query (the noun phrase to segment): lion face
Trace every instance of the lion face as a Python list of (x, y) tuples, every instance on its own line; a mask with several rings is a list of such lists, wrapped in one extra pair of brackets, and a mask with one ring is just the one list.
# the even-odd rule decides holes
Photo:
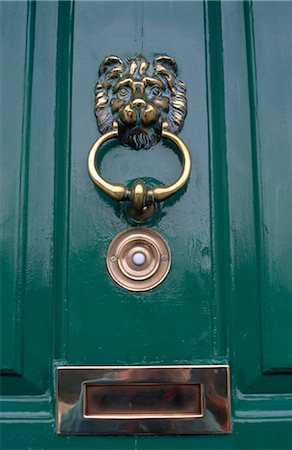
[(144, 57), (140, 56), (130, 59), (122, 60), (116, 56), (109, 56), (104, 60), (99, 69), (99, 80), (96, 85), (95, 94), (95, 113), (100, 133), (106, 133), (112, 129), (114, 120), (118, 123), (119, 139), (123, 145), (128, 145), (136, 149), (148, 148), (157, 143), (161, 137), (162, 123), (167, 121), (169, 131), (176, 134), (180, 131), (186, 114), (186, 91), (185, 84), (177, 78), (176, 62), (169, 56), (156, 56), (150, 64)]

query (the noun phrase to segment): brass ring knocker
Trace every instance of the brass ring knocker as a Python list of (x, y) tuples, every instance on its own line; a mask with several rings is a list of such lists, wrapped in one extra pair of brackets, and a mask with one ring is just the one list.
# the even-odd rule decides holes
[(161, 136), (172, 141), (178, 148), (182, 157), (182, 172), (178, 179), (173, 183), (167, 186), (160, 187), (156, 187), (152, 189), (148, 189), (142, 180), (137, 180), (132, 189), (127, 189), (125, 185), (121, 184), (111, 183), (104, 179), (101, 175), (95, 164), (96, 156), (105, 142), (118, 137), (118, 128), (116, 123), (112, 130), (103, 135), (94, 143), (89, 152), (88, 161), (88, 171), (91, 178), (96, 185), (104, 192), (116, 201), (130, 201), (133, 209), (137, 213), (132, 215), (141, 220), (150, 217), (154, 212), (154, 206), (155, 202), (161, 202), (172, 196), (184, 186), (190, 177), (191, 167), (191, 158), (187, 147), (183, 141), (176, 135), (167, 131), (168, 125), (164, 122), (162, 128)]

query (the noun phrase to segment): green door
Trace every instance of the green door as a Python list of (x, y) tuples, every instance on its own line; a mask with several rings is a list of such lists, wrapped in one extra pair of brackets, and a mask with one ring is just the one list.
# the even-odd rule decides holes
[[(292, 447), (292, 243), (291, 237), (292, 223), (292, 4), (288, 2), (122, 2), (40, 2), (1, 2), (1, 237), (3, 241), (1, 254), (2, 428), (2, 448), (7, 449), (217, 449), (288, 449)], [(108, 245), (119, 232), (134, 225), (128, 221), (123, 208), (100, 192), (88, 176), (86, 162), (89, 149), (99, 135), (94, 115), (94, 90), (99, 65), (105, 57), (112, 54), (125, 58), (140, 54), (150, 59), (159, 54), (171, 55), (177, 61), (180, 78), (187, 84), (188, 113), (180, 135), (190, 150), (193, 164), (190, 181), (183, 193), (165, 203), (148, 227), (160, 233), (168, 243), (172, 254), (172, 265), (168, 276), (158, 287), (147, 292), (130, 292), (118, 286), (109, 275), (105, 263)], [(229, 364), (231, 373), (232, 430), (230, 434), (183, 436), (57, 436), (55, 429), (55, 367), (65, 365), (192, 365)], [(139, 177), (155, 183), (169, 184), (179, 175), (180, 162), (169, 146), (161, 142), (150, 149), (136, 152), (113, 142), (101, 163), (102, 174), (111, 181), (128, 184)]]

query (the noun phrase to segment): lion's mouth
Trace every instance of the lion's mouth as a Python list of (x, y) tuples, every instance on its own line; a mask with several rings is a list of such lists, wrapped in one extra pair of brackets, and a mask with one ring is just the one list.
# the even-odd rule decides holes
[(154, 145), (158, 142), (160, 138), (160, 134), (158, 130), (154, 128), (143, 128), (140, 126), (136, 126), (132, 128), (126, 128), (122, 127), (119, 131), (119, 139), (123, 145), (127, 145), (133, 148), (138, 150), (143, 148), (147, 149)]

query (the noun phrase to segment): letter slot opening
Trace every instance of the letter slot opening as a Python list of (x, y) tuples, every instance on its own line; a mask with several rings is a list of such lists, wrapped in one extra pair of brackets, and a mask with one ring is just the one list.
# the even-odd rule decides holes
[(84, 383), (83, 387), (84, 409), (84, 417), (88, 418), (105, 419), (127, 419), (134, 418), (138, 419), (149, 418), (178, 418), (176, 419), (202, 417), (203, 411), (202, 386), (198, 384), (131, 384), (101, 385)]

